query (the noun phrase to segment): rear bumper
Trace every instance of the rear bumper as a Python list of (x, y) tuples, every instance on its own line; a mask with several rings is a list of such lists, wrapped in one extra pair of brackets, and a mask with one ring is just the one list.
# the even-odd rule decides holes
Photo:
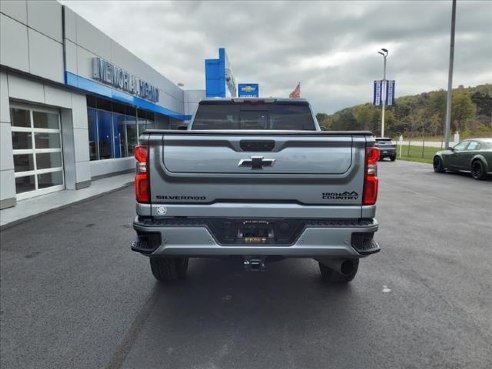
[(320, 221), (319, 219), (312, 222), (308, 221), (292, 244), (287, 245), (277, 244), (220, 244), (206, 222), (198, 220), (179, 220), (171, 221), (154, 220), (150, 218), (142, 219), (138, 217), (134, 221), (133, 226), (137, 233), (137, 239), (132, 245), (133, 250), (149, 256), (181, 256), (196, 257), (242, 255), (266, 256), (273, 255), (288, 257), (330, 257), (359, 258), (380, 251), (379, 245), (374, 241), (373, 236), (378, 229), (377, 219)]
[(389, 157), (396, 157), (396, 148), (383, 148), (379, 147), (380, 153), (380, 158)]

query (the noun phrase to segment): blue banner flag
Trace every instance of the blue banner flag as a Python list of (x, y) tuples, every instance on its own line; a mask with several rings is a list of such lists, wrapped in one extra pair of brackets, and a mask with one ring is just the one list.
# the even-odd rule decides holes
[(386, 81), (386, 98), (385, 103), (387, 106), (391, 106), (395, 104), (395, 80), (390, 80)]
[(380, 80), (375, 80), (374, 82), (374, 86), (373, 105), (376, 106), (380, 106), (382, 103), (382, 81)]

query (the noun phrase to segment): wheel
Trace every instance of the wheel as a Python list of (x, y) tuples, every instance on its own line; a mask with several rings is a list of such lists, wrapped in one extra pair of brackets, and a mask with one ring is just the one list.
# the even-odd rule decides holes
[(321, 275), (322, 281), (326, 283), (347, 283), (353, 280), (357, 273), (359, 264), (359, 260), (357, 259), (355, 260), (351, 260), (352, 264), (352, 271), (348, 274), (341, 274), (325, 265), (319, 262), (319, 267)]
[(396, 160), (396, 156), (391, 156), (390, 159), (391, 161), (395, 161)]
[(178, 280), (183, 279), (186, 275), (188, 264), (189, 258), (179, 258), (157, 257), (150, 257), (150, 264), (152, 273), (157, 280), (161, 282), (169, 282)]
[(486, 172), (483, 164), (481, 160), (476, 160), (472, 162), (471, 169), (471, 173), (473, 178), (477, 180), (481, 180), (485, 179), (486, 175)]
[(438, 173), (442, 173), (444, 172), (444, 168), (443, 165), (442, 160), (439, 156), (435, 156), (433, 159), (433, 167), (435, 172)]

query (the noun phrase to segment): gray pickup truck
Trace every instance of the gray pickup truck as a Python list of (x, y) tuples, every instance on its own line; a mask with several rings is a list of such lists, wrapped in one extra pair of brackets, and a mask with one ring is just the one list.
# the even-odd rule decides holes
[(378, 226), (375, 216), (378, 187), (377, 168), (379, 153), (373, 134), (366, 131), (326, 132), (321, 130), (307, 101), (300, 99), (214, 99), (201, 101), (191, 124), (187, 130), (147, 130), (140, 136), (140, 143), (135, 152), (137, 171), (135, 182), (137, 216), (133, 224), (137, 236), (132, 245), (133, 250), (149, 256), (152, 273), (160, 281), (169, 281), (185, 277), (190, 257), (220, 257), (239, 256), (248, 270), (264, 270), (267, 261), (285, 258), (313, 258), (319, 262), (322, 279), (327, 282), (350, 282), (357, 273), (360, 258), (379, 251), (379, 244), (373, 239)]

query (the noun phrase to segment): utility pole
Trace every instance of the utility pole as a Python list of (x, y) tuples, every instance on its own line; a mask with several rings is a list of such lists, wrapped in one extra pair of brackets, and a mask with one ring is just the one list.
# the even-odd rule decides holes
[(452, 96), (452, 83), (453, 73), (454, 53), (455, 31), (456, 9), (456, 0), (452, 0), (452, 9), (451, 32), (450, 48), (449, 69), (448, 80), (447, 101), (446, 110), (445, 133), (445, 148), (447, 149), (449, 146), (449, 136), (451, 116)]
[(381, 93), (382, 107), (381, 132), (381, 137), (384, 137), (384, 122), (385, 110), (386, 88), (386, 59), (389, 53), (388, 49), (382, 48), (378, 53), (382, 55), (384, 59), (384, 62), (383, 77), (381, 89), (382, 89)]

